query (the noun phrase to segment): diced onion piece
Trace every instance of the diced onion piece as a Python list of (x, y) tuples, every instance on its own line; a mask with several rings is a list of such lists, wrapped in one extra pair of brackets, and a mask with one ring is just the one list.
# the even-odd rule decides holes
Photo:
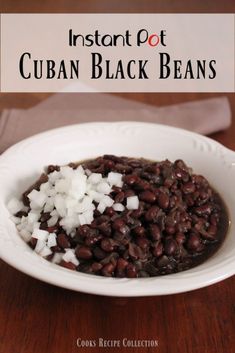
[(57, 241), (56, 240), (57, 237), (55, 233), (50, 233), (48, 237), (47, 244), (48, 247), (50, 248), (57, 245)]
[(43, 207), (46, 202), (47, 198), (47, 197), (46, 193), (42, 191), (38, 191), (34, 189), (28, 194), (29, 201), (30, 199), (31, 203), (31, 209), (33, 204), (33, 208), (42, 207)]
[(57, 193), (67, 193), (69, 189), (70, 186), (69, 181), (69, 180), (64, 179), (60, 179), (55, 182), (55, 189)]
[(28, 222), (30, 223), (34, 223), (38, 221), (40, 217), (40, 213), (31, 211), (28, 213)]
[(52, 227), (55, 226), (58, 221), (59, 217), (57, 216), (53, 216), (47, 221), (48, 227)]
[(40, 223), (39, 222), (35, 222), (33, 225), (33, 230), (39, 229), (40, 227)]
[(106, 196), (103, 197), (101, 201), (106, 207), (111, 207), (113, 205), (114, 201), (112, 198), (106, 195)]
[(66, 211), (65, 202), (63, 196), (61, 194), (57, 194), (54, 199), (55, 207), (58, 213), (61, 217), (65, 217), (66, 215)]
[(85, 173), (88, 177), (89, 176), (93, 173), (88, 169), (85, 169)]
[(35, 249), (34, 250), (35, 252), (40, 253), (41, 251), (46, 245), (45, 241), (41, 240), (38, 239), (36, 245)]
[(62, 259), (66, 262), (71, 262), (76, 266), (78, 266), (79, 262), (76, 257), (74, 253), (71, 249), (65, 249), (66, 253), (62, 256)]
[(94, 219), (94, 215), (93, 210), (87, 210), (87, 211), (83, 213), (83, 215), (85, 218), (86, 223), (84, 224), (91, 224)]
[(97, 183), (101, 182), (102, 178), (102, 174), (100, 173), (91, 173), (88, 178), (88, 182), (92, 184), (99, 184)]
[(54, 253), (54, 255), (52, 259), (52, 263), (57, 264), (61, 262), (63, 255), (63, 253)]
[(139, 208), (139, 200), (137, 196), (129, 196), (131, 197), (127, 197), (127, 206), (126, 206), (128, 210), (135, 210)]
[(104, 213), (104, 212), (106, 208), (106, 206), (101, 200), (97, 207), (97, 209), (101, 214)]
[(85, 218), (84, 214), (80, 214), (79, 216), (78, 214), (78, 217), (80, 225), (85, 225), (86, 223), (86, 216)]
[(27, 242), (29, 242), (31, 238), (31, 232), (25, 229), (21, 229), (23, 230), (19, 230), (21, 231), (19, 232), (22, 238)]
[(10, 218), (13, 222), (17, 225), (21, 223), (21, 218), (17, 217), (16, 217), (12, 215)]
[(113, 185), (118, 187), (122, 187), (123, 183), (122, 178), (122, 174), (114, 172), (110, 172), (108, 175), (108, 176), (107, 180), (110, 185), (113, 186)]
[(111, 191), (111, 186), (106, 182), (100, 182), (97, 186), (96, 190), (100, 193), (107, 194), (109, 194)]
[(47, 246), (44, 246), (42, 250), (41, 249), (40, 254), (42, 257), (46, 257), (51, 254), (52, 254), (52, 253), (51, 249)]
[(61, 176), (61, 173), (57, 171), (55, 171), (53, 172), (48, 175), (49, 180), (53, 185), (57, 179), (58, 180)]
[[(73, 175), (73, 169), (69, 166), (62, 166), (64, 167), (60, 167), (60, 173), (62, 177), (62, 178), (66, 179), (68, 179), (72, 177)], [(64, 179), (60, 179), (62, 180)]]
[(13, 198), (8, 202), (7, 207), (8, 209), (11, 214), (14, 215), (18, 212), (21, 211), (24, 205), (23, 206), (23, 202), (20, 201), (15, 198)]
[(47, 192), (50, 188), (50, 183), (48, 182), (44, 183), (43, 182), (40, 186), (40, 191), (43, 192)]
[(112, 206), (115, 211), (120, 212), (121, 212), (125, 210), (125, 206), (123, 204), (119, 203), (114, 203), (116, 204), (112, 204), (114, 205)]
[(89, 196), (85, 196), (81, 202), (76, 206), (76, 211), (80, 213), (82, 213), (86, 211), (91, 209), (92, 207), (92, 201), (93, 201), (91, 197)]
[(45, 231), (46, 230), (37, 229), (33, 231), (33, 237), (39, 240), (46, 241), (49, 235), (49, 232)]
[(83, 169), (82, 165), (79, 165), (76, 170), (78, 171), (76, 172), (79, 172), (81, 174), (85, 174), (85, 170)]
[(101, 200), (104, 196), (104, 194), (102, 193), (100, 193), (94, 190), (90, 190), (88, 193), (89, 196), (96, 202), (100, 202)]

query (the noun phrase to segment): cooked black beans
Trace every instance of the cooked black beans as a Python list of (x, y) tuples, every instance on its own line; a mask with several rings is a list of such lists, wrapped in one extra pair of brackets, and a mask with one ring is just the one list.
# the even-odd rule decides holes
[[(127, 198), (131, 196), (137, 196), (139, 200), (139, 208), (135, 210), (129, 210), (125, 207), (124, 212), (117, 212), (111, 207), (107, 207), (102, 215), (96, 209), (94, 213), (94, 221), (89, 225), (79, 226), (74, 237), (66, 235), (58, 223), (52, 227), (47, 228), (47, 221), (50, 217), (49, 212), (41, 215), (41, 228), (57, 234), (57, 245), (52, 248), (53, 253), (58, 252), (64, 252), (68, 248), (75, 249), (75, 254), (80, 264), (76, 266), (70, 262), (61, 261), (60, 265), (70, 269), (92, 274), (110, 277), (131, 278), (164, 275), (188, 269), (204, 261), (216, 251), (222, 242), (226, 234), (229, 222), (225, 206), (219, 195), (213, 190), (206, 179), (202, 176), (193, 174), (192, 170), (180, 159), (172, 163), (167, 160), (159, 162), (153, 162), (143, 159), (139, 159), (106, 155), (82, 163), (83, 167), (106, 177), (110, 171), (123, 173), (123, 187), (113, 187), (110, 195), (116, 203), (121, 203), (126, 206)], [(33, 187), (37, 189), (48, 177), (43, 173), (39, 180)], [(23, 194), (24, 204), (29, 205), (27, 196), (32, 187)], [(51, 173), (61, 167), (50, 165), (47, 172)], [(37, 240), (32, 238), (30, 242), (30, 247), (35, 248)], [(75, 169), (79, 165), (74, 163), (70, 166)]]
[(70, 243), (67, 235), (63, 233), (61, 233), (57, 235), (57, 243), (60, 248), (65, 249), (63, 248), (68, 248), (70, 247)]

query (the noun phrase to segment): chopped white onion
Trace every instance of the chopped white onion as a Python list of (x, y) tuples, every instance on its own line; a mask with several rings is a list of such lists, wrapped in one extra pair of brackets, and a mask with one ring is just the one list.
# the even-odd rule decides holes
[[(47, 199), (47, 195), (42, 191), (38, 191), (34, 189), (28, 194), (28, 197), (31, 202), (31, 208), (32, 208), (43, 207)], [(33, 204), (33, 207), (32, 206)]]
[(34, 250), (35, 252), (40, 253), (42, 250), (46, 245), (45, 241), (41, 240), (38, 239), (36, 245), (35, 249)]
[(54, 255), (52, 259), (52, 263), (53, 263), (57, 264), (61, 262), (63, 255), (63, 253), (54, 253)]
[[(102, 173), (94, 173), (80, 166), (75, 169), (65, 165), (58, 170), (48, 174), (48, 181), (40, 186), (39, 190), (33, 189), (28, 195), (30, 203), (30, 208), (25, 208), (22, 202), (14, 198), (8, 204), (8, 208), (19, 232), (23, 239), (28, 242), (32, 237), (38, 240), (34, 251), (45, 257), (52, 253), (50, 248), (57, 245), (56, 234), (40, 229), (40, 225), (39, 218), (45, 213), (49, 213), (50, 217), (47, 221), (48, 227), (53, 227), (59, 222), (60, 225), (68, 235), (74, 236), (79, 226), (92, 223), (94, 219), (94, 210), (97, 209), (102, 215), (107, 207), (113, 207), (114, 211), (121, 212), (125, 210), (125, 206), (120, 203), (115, 203), (110, 195), (113, 186), (122, 187), (123, 183), (122, 178), (122, 174), (114, 172), (110, 172), (107, 177), (102, 177)], [(52, 262), (59, 263), (62, 259), (69, 262), (70, 261), (76, 265), (79, 263), (74, 253), (71, 249), (66, 249), (65, 254), (54, 256)], [(127, 208), (131, 210), (137, 209), (139, 205), (138, 196), (127, 198)], [(18, 211), (25, 210), (29, 214), (20, 218), (14, 216)]]
[(59, 217), (57, 216), (53, 216), (47, 221), (48, 227), (52, 227), (55, 226), (58, 221)]
[(26, 229), (21, 229), (23, 230), (19, 230), (21, 231), (19, 232), (21, 236), (26, 242), (30, 241), (31, 237), (31, 232)]
[(88, 182), (92, 184), (99, 184), (97, 183), (101, 182), (102, 178), (102, 174), (100, 173), (91, 173), (88, 178)]
[(28, 213), (28, 222), (30, 223), (34, 223), (38, 221), (40, 217), (40, 213), (31, 211)]
[(16, 217), (12, 215), (10, 218), (13, 222), (17, 225), (21, 223), (21, 218), (17, 217)]
[(103, 197), (101, 201), (106, 207), (111, 207), (113, 205), (114, 201), (112, 198), (106, 195), (106, 196)]
[(112, 206), (115, 211), (120, 212), (121, 212), (125, 210), (125, 206), (123, 204), (119, 203), (114, 203), (116, 204), (112, 204), (114, 205)]
[(103, 214), (106, 208), (106, 206), (101, 200), (97, 207), (97, 210), (102, 214)]
[(39, 240), (46, 241), (49, 235), (49, 232), (48, 232), (44, 230), (39, 229), (35, 229), (33, 232), (33, 237)]
[(57, 239), (57, 237), (55, 233), (50, 233), (47, 240), (47, 246), (50, 248), (57, 245), (56, 237)]
[(129, 196), (131, 197), (127, 197), (127, 206), (126, 206), (128, 210), (135, 210), (139, 208), (139, 200), (137, 196)]
[(15, 198), (13, 198), (8, 202), (7, 207), (8, 209), (11, 214), (14, 215), (18, 212), (21, 211), (24, 205), (23, 206), (23, 202), (20, 201)]
[(73, 250), (71, 249), (65, 249), (66, 252), (65, 253), (62, 257), (62, 259), (66, 262), (71, 262), (75, 265), (77, 266), (79, 263), (79, 262), (76, 257)]
[(100, 182), (97, 186), (97, 190), (99, 193), (108, 194), (111, 192), (111, 186), (106, 182)]
[(113, 186), (113, 185), (118, 187), (122, 187), (123, 183), (122, 178), (122, 174), (114, 172), (110, 172), (108, 175), (107, 181), (108, 181), (111, 186)]
[(45, 257), (51, 254), (52, 254), (52, 253), (51, 249), (47, 246), (44, 246), (42, 250), (40, 251), (40, 255), (43, 257)]

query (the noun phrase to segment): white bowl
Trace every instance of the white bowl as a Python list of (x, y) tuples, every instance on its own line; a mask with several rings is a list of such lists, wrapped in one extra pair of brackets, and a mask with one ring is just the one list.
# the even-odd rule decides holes
[[(54, 130), (34, 136), (19, 143), (7, 150), (0, 158), (0, 255), (4, 261), (21, 271), (36, 278), (55, 285), (83, 292), (113, 296), (144, 296), (170, 294), (192, 290), (213, 284), (235, 274), (235, 194), (234, 190), (235, 170), (235, 153), (229, 150), (218, 143), (206, 137), (180, 129), (154, 124), (126, 122), (118, 123), (91, 123), (71, 126)], [(39, 175), (45, 166), (49, 164), (64, 164), (98, 156), (104, 154), (112, 154), (136, 157), (143, 157), (154, 160), (162, 160), (166, 158), (171, 160), (182, 159), (197, 173), (204, 175), (220, 193), (228, 208), (231, 221), (231, 226), (224, 242), (220, 249), (204, 263), (192, 269), (180, 273), (157, 277), (134, 279), (120, 279), (89, 275), (65, 269), (45, 260), (32, 251), (26, 243), (20, 238), (14, 225), (10, 219), (6, 204), (12, 196), (19, 196)]]

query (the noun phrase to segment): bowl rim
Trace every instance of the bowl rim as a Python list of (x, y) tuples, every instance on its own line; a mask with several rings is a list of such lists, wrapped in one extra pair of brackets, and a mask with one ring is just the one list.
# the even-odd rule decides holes
[[(73, 290), (88, 293), (102, 295), (126, 297), (161, 295), (175, 294), (202, 288), (227, 278), (235, 274), (235, 255), (232, 261), (224, 261), (222, 268), (217, 266), (210, 271), (210, 276), (204, 271), (199, 271), (193, 275), (189, 270), (165, 276), (145, 278), (131, 279), (108, 278), (80, 273), (65, 269), (51, 263), (34, 253), (22, 239), (20, 239), (27, 247), (27, 254), (29, 254), (33, 262), (40, 260), (41, 266), (32, 267), (26, 262), (19, 261), (18, 257), (9, 256), (8, 251), (4, 252), (3, 246), (0, 246), (0, 256), (5, 262), (24, 273), (35, 278), (54, 285)], [(200, 134), (183, 129), (160, 124), (130, 121), (123, 121), (119, 122), (93, 122), (76, 124), (49, 130), (32, 136), (17, 143), (6, 150), (0, 157), (0, 170), (2, 165), (18, 151), (18, 149), (33, 142), (39, 142), (42, 138), (62, 133), (61, 131), (67, 132), (85, 127), (98, 126), (122, 126), (126, 125), (158, 128), (178, 134), (179, 133), (205, 141), (216, 146), (232, 157), (235, 165), (235, 152), (224, 146), (220, 143)], [(4, 227), (1, 221), (1, 214), (0, 216), (0, 245)], [(200, 273), (200, 283), (196, 280)], [(192, 281), (187, 281), (187, 277), (191, 277)], [(154, 278), (156, 282), (156, 286), (152, 283)], [(74, 274), (78, 277), (75, 282)], [(4, 204), (0, 203), (0, 208), (5, 205)], [(65, 278), (61, 278), (64, 272)], [(175, 280), (177, 280), (177, 286), (175, 286)], [(183, 272), (184, 277), (181, 278)], [(165, 284), (168, 283), (168, 288)]]

